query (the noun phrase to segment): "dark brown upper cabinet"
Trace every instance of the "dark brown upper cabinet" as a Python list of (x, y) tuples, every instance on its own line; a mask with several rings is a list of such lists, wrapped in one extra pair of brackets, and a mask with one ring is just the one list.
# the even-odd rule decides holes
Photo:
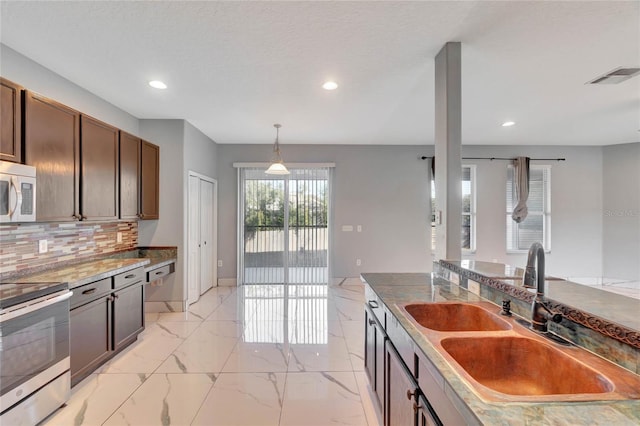
[(36, 194), (37, 221), (70, 221), (79, 220), (80, 134), (80, 115), (77, 111), (32, 92), (25, 91), (25, 151), (25, 164), (35, 166), (38, 182)]
[(140, 157), (141, 143), (141, 139), (120, 130), (120, 219), (138, 219), (140, 215), (140, 171), (141, 161)]
[(141, 208), (140, 213), (140, 218), (146, 220), (159, 219), (159, 147), (143, 140), (141, 143), (141, 153), (140, 204)]
[(22, 160), (22, 95), (23, 87), (3, 78), (0, 79), (0, 160), (10, 161), (20, 163)]
[(81, 119), (81, 193), (80, 208), (82, 220), (118, 220), (119, 192), (119, 129), (82, 114)]

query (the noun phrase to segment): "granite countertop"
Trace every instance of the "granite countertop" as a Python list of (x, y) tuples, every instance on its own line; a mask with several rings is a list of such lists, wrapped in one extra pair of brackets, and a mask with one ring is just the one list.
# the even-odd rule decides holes
[(26, 282), (68, 282), (71, 289), (125, 272), (135, 268), (149, 264), (149, 260), (142, 258), (134, 258), (130, 259), (108, 259), (96, 260), (57, 269), (34, 275), (29, 275), (21, 278), (17, 283)]
[(145, 267), (145, 272), (147, 272), (177, 262), (177, 247), (163, 247), (159, 246), (157, 247), (139, 247), (135, 249), (117, 253), (111, 256), (113, 258), (132, 259), (130, 258), (141, 258), (148, 259), (149, 263)]
[(18, 283), (67, 282), (70, 289), (119, 274), (140, 267), (144, 267), (146, 272), (174, 263), (177, 259), (177, 247), (140, 247), (135, 249), (112, 253), (101, 258), (84, 261), (28, 274), (23, 274), (11, 281)]
[(469, 423), (498, 424), (510, 425), (521, 424), (576, 424), (631, 425), (640, 424), (640, 400), (578, 402), (496, 403), (483, 401), (449, 364), (433, 345), (401, 312), (397, 305), (410, 302), (467, 301), (471, 302), (486, 301), (478, 296), (441, 278), (433, 277), (429, 274), (377, 273), (363, 273), (362, 278), (372, 289), (413, 340), (416, 349), (422, 352), (433, 364), (444, 379), (444, 390), (455, 406), (462, 407), (461, 413), (468, 418)]

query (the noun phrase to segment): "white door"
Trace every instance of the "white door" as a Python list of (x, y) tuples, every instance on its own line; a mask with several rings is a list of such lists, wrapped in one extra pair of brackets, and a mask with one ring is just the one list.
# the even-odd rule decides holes
[(214, 286), (214, 269), (215, 271), (214, 246), (215, 242), (213, 233), (214, 217), (213, 213), (214, 209), (214, 184), (209, 181), (201, 179), (200, 182), (200, 236), (201, 240), (200, 255), (201, 274), (200, 283), (200, 294), (202, 294)]
[(188, 261), (188, 265), (187, 304), (192, 304), (198, 300), (200, 293), (200, 244), (200, 177), (190, 175), (188, 182)]

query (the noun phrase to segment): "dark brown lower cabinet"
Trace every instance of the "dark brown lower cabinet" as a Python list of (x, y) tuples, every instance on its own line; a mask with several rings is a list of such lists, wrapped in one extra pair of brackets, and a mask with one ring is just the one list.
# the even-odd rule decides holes
[(391, 343), (387, 341), (385, 350), (386, 354), (386, 415), (385, 424), (388, 426), (409, 426), (417, 424), (417, 405), (419, 393), (418, 389), (418, 385), (412, 375), (407, 369), (399, 355)]
[(111, 278), (110, 278), (73, 289), (73, 294), (70, 315), (70, 338), (71, 382), (73, 386), (89, 375), (98, 367), (137, 339), (138, 334), (144, 329), (144, 282), (140, 281), (118, 290), (111, 290)]
[(368, 376), (372, 389), (375, 393), (380, 409), (384, 410), (384, 391), (385, 387), (384, 362), (384, 349), (387, 336), (382, 326), (376, 318), (372, 311), (367, 307), (365, 311), (365, 371)]
[(114, 293), (113, 310), (113, 340), (114, 350), (117, 351), (126, 346), (136, 339), (138, 334), (144, 329), (144, 283), (138, 283), (125, 288)]
[(417, 426), (440, 426), (442, 425), (433, 412), (429, 404), (425, 398), (421, 395), (418, 399), (418, 402), (416, 406), (417, 412)]
[(112, 304), (112, 295), (108, 295), (71, 310), (70, 315), (70, 343), (72, 386), (88, 375), (111, 356), (111, 329), (110, 324)]

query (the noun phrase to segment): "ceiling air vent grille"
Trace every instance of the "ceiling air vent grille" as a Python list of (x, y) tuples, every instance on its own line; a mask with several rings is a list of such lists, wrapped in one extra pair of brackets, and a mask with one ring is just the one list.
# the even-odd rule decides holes
[(599, 76), (592, 80), (586, 83), (589, 84), (617, 84), (629, 79), (639, 74), (640, 74), (640, 68), (634, 67), (619, 67), (603, 75)]

